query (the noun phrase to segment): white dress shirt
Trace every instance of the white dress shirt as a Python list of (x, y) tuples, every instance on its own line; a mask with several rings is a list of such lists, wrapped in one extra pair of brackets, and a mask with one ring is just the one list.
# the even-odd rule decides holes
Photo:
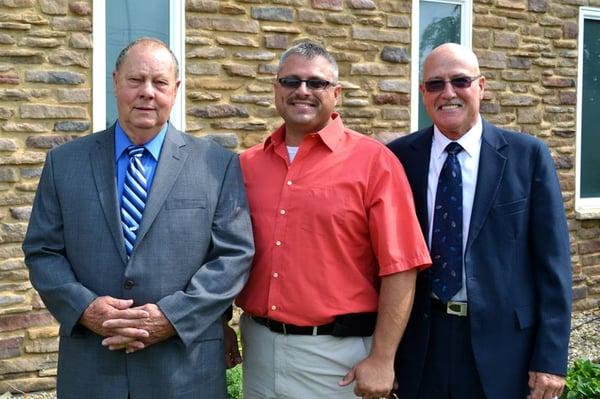
[[(462, 232), (463, 242), (462, 288), (458, 291), (452, 299), (454, 301), (468, 301), (466, 286), (466, 276), (464, 264), (464, 256), (468, 235), (476, 187), (481, 146), (482, 128), (481, 116), (475, 125), (457, 141), (461, 145), (463, 149), (457, 156), (461, 167), (463, 194), (463, 228)], [(428, 234), (428, 243), (431, 248), (431, 242), (435, 199), (440, 171), (447, 157), (445, 150), (446, 146), (452, 141), (442, 134), (435, 124), (431, 151), (428, 176), (427, 200), (429, 229)]]

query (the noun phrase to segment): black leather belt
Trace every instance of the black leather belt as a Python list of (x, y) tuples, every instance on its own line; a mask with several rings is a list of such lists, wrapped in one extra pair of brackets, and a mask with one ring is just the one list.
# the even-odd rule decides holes
[(333, 322), (331, 323), (319, 326), (299, 326), (291, 324), (282, 323), (271, 319), (256, 316), (252, 316), (253, 320), (266, 327), (273, 332), (288, 335), (286, 334), (299, 335), (332, 335), (334, 324)]
[(446, 304), (439, 300), (435, 298), (431, 298), (431, 305), (432, 309), (441, 310), (448, 314), (461, 317), (466, 317), (468, 314), (467, 310), (468, 306), (468, 302), (462, 302), (450, 301)]

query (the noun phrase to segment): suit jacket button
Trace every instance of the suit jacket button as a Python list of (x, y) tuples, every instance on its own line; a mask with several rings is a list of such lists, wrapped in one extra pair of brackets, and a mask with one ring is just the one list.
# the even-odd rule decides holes
[(124, 284), (124, 288), (126, 289), (130, 289), (133, 288), (135, 284), (133, 280), (126, 280)]

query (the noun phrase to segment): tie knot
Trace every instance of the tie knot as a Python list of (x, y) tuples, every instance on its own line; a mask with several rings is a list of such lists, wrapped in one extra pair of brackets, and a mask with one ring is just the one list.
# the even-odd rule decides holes
[(463, 150), (463, 148), (459, 143), (455, 142), (451, 142), (446, 146), (445, 151), (449, 154), (455, 155), (459, 153)]
[(127, 150), (129, 157), (141, 157), (145, 150), (145, 147), (143, 146), (136, 146), (132, 145), (132, 146), (127, 147)]

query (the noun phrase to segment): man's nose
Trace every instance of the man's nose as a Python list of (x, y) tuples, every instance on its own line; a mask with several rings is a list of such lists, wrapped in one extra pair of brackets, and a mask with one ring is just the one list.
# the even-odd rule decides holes
[(146, 97), (154, 97), (154, 87), (151, 80), (145, 80), (141, 86), (140, 87), (140, 95)]
[(307, 83), (306, 81), (302, 81), (301, 83), (300, 81), (300, 85), (295, 91), (300, 94), (310, 94), (311, 92), (312, 91), (308, 88)]

